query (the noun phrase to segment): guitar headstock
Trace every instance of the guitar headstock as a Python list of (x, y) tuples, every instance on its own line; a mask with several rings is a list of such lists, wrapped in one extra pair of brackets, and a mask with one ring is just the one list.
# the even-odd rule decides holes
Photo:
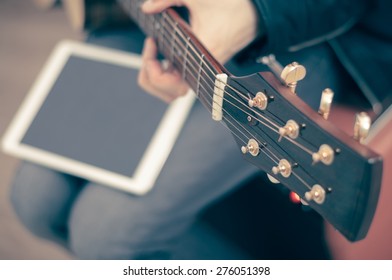
[[(282, 84), (282, 80), (268, 71), (244, 77), (229, 77), (226, 88), (225, 101), (223, 105), (223, 120), (231, 131), (246, 159), (266, 172), (272, 180), (277, 180), (299, 196), (301, 200), (319, 213), (350, 241), (356, 241), (365, 237), (370, 226), (376, 207), (381, 183), (382, 167), (382, 158), (368, 148), (339, 129), (327, 120), (332, 91), (324, 91), (319, 113), (315, 111), (294, 94), (296, 81), (290, 88)], [(304, 74), (297, 64), (293, 64), (294, 72), (288, 73), (289, 77), (301, 78)], [(367, 132), (357, 125), (357, 138), (362, 139)]]

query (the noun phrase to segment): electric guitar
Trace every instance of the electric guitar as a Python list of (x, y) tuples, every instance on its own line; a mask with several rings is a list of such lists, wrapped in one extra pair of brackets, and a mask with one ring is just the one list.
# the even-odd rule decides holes
[[(174, 10), (170, 9), (160, 14), (146, 15), (139, 10), (143, 0), (120, 0), (124, 9), (148, 36), (155, 38), (159, 51), (177, 70), (193, 90), (200, 101), (211, 114), (212, 119), (223, 123), (231, 132), (246, 160), (268, 173), (271, 180), (281, 183), (299, 196), (302, 202), (309, 205), (346, 237), (349, 241), (357, 241), (365, 237), (372, 221), (378, 200), (382, 174), (382, 158), (360, 142), (365, 138), (370, 126), (370, 117), (364, 113), (357, 114), (354, 139), (343, 132), (327, 120), (333, 92), (326, 90), (323, 94), (319, 114), (294, 94), (297, 81), (304, 77), (305, 69), (295, 62), (282, 69), (272, 56), (264, 59), (274, 71), (259, 73), (244, 77), (234, 77), (219, 63), (215, 60), (192, 33), (188, 25)], [(219, 146), (215, 150), (219, 154)]]

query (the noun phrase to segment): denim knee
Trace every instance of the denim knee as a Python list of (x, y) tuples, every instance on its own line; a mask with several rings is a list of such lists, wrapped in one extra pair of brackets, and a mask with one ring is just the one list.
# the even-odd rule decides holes
[(182, 212), (177, 210), (173, 213), (159, 205), (159, 201), (151, 199), (149, 195), (139, 197), (126, 194), (106, 187), (91, 183), (85, 187), (76, 200), (69, 219), (69, 225), (70, 231), (69, 235), (70, 249), (77, 258), (84, 259), (166, 259), (170, 257), (171, 249), (176, 238), (187, 228), (191, 221), (187, 217), (179, 218), (177, 214)]
[(63, 239), (66, 232), (66, 224), (70, 205), (77, 192), (78, 179), (28, 162), (23, 162), (16, 173), (12, 184), (10, 196), (11, 203), (16, 214), (24, 226), (39, 237), (55, 240)]

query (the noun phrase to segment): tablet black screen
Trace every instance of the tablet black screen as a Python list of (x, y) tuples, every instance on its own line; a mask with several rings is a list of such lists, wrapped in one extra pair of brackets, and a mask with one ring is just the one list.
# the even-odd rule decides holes
[(143, 92), (137, 85), (136, 79), (138, 70), (108, 63), (88, 59), (72, 55), (67, 62), (21, 142), (71, 159), (127, 176), (132, 176), (154, 132), (167, 108), (166, 104)]

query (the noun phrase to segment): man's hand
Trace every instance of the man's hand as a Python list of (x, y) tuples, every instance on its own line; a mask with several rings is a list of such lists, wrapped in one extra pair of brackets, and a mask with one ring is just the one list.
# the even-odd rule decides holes
[[(149, 14), (158, 13), (172, 6), (186, 6), (190, 13), (190, 21), (192, 30), (199, 39), (219, 62), (224, 63), (239, 51), (249, 44), (256, 37), (257, 27), (257, 18), (255, 10), (250, 0), (218, 0), (214, 1), (208, 0), (147, 0), (142, 7), (143, 12)], [(143, 66), (139, 76), (139, 83), (142, 88), (165, 101), (169, 102), (180, 96), (184, 95), (187, 91), (188, 87), (175, 70), (165, 71), (156, 58), (157, 54), (157, 49), (153, 40), (150, 38), (146, 39), (143, 53)]]

